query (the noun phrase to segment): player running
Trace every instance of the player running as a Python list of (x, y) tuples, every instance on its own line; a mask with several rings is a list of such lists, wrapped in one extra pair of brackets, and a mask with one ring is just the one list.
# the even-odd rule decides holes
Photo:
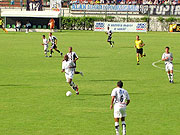
[(50, 31), (49, 36), (48, 43), (51, 42), (52, 44), (50, 50), (50, 56), (48, 57), (52, 57), (52, 54), (54, 48), (58, 53), (60, 53), (61, 56), (64, 54), (60, 52), (57, 48), (57, 38), (55, 36), (54, 37)]
[(107, 42), (109, 42), (111, 46), (112, 49), (114, 42), (115, 41), (111, 41), (112, 37), (112, 33), (113, 35), (112, 30), (109, 29), (109, 27), (107, 27), (107, 32), (104, 33), (108, 34), (108, 37)]
[(174, 83), (173, 78), (173, 65), (172, 60), (173, 62), (173, 57), (172, 53), (169, 52), (169, 47), (166, 47), (165, 49), (165, 53), (163, 53), (162, 57), (162, 61), (165, 61), (165, 69), (167, 73), (168, 77), (170, 83)]
[(45, 35), (42, 36), (43, 40), (43, 41), (42, 45), (44, 46), (44, 51), (45, 57), (48, 57), (47, 52), (49, 51), (48, 48), (48, 41), (45, 37)]
[(120, 80), (121, 81), (117, 82), (117, 87), (113, 89), (112, 93), (111, 94), (111, 98), (112, 96), (110, 108), (111, 110), (113, 107), (113, 103), (114, 105), (114, 113), (115, 127), (116, 135), (119, 135), (119, 118), (121, 119), (122, 125), (122, 134), (125, 135), (126, 135), (126, 125), (125, 121), (126, 113), (126, 107), (130, 102), (130, 98), (128, 93), (125, 89), (121, 88), (123, 87), (123, 82)]
[(3, 24), (4, 26), (3, 20), (4, 19), (0, 18), (0, 28), (2, 28), (4, 32), (5, 30), (6, 34), (8, 31), (4, 28)]
[[(76, 61), (79, 59), (76, 53), (74, 52), (72, 52), (72, 47), (69, 47), (69, 52), (67, 53), (69, 60), (72, 60), (75, 64), (76, 66)], [(81, 72), (76, 71), (76, 68), (74, 68), (74, 73), (77, 74), (81, 74), (79, 75), (83, 76), (83, 73)]]
[(140, 61), (139, 58), (139, 53), (141, 57), (145, 57), (146, 56), (145, 52), (143, 55), (143, 46), (145, 46), (145, 45), (141, 39), (139, 39), (139, 35), (137, 35), (136, 37), (135, 44), (137, 45), (133, 46), (136, 48), (137, 57), (136, 55), (137, 59), (137, 65), (141, 64), (138, 62)]
[(74, 74), (74, 68), (76, 67), (75, 63), (71, 60), (68, 60), (68, 55), (66, 55), (65, 54), (64, 59), (62, 63), (62, 71), (60, 72), (65, 72), (66, 81), (68, 82), (71, 88), (75, 91), (77, 95), (79, 95), (78, 88), (78, 86), (72, 81)]

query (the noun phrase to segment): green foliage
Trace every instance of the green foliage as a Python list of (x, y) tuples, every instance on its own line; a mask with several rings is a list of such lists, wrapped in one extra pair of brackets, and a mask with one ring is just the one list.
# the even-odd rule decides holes
[(141, 21), (146, 22), (147, 22), (151, 19), (149, 18), (151, 17), (145, 16), (141, 18)]
[(166, 18), (165, 21), (168, 22), (176, 22), (178, 20), (174, 17), (168, 17), (170, 18)]
[(165, 19), (161, 16), (160, 15), (157, 19), (158, 21), (162, 23), (162, 21), (163, 23)]
[[(83, 30), (87, 29), (88, 30), (92, 30), (94, 26), (94, 21), (104, 21), (104, 18), (102, 17), (62, 17), (61, 21), (62, 27), (62, 29), (71, 30)], [(113, 19), (109, 17), (108, 19), (111, 20), (109, 19)]]

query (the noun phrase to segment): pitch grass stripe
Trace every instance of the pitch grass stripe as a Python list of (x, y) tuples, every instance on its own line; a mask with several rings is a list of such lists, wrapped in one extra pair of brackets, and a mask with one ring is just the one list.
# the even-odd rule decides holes
[[(153, 61), (152, 66), (155, 66), (153, 67), (161, 69), (165, 70), (165, 68), (160, 67), (155, 64), (161, 62), (161, 60), (159, 60), (154, 62)], [(179, 70), (174, 70), (172, 71), (180, 72)]]

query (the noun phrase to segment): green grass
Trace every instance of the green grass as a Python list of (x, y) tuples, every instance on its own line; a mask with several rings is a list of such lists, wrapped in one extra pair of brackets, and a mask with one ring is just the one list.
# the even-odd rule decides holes
[[(7, 34), (1, 31), (0, 36), (0, 91), (0, 135), (93, 135), (115, 135), (114, 128), (113, 111), (109, 109), (111, 99), (110, 94), (116, 83), (120, 79), (124, 81), (124, 88), (128, 90), (131, 99), (131, 103), (127, 108), (127, 115), (126, 119), (127, 127), (127, 135), (177, 135), (180, 131), (179, 125), (180, 117), (179, 113), (180, 109), (180, 100), (179, 96), (180, 92), (180, 72), (175, 72), (174, 78), (175, 84), (169, 84), (166, 73), (164, 70), (153, 67), (152, 63), (160, 59), (164, 50), (165, 46), (170, 46), (170, 50), (174, 56), (174, 69), (180, 71), (180, 55), (179, 51), (180, 47), (180, 35), (176, 33), (174, 34), (169, 34), (166, 32), (157, 32), (139, 33), (140, 37), (146, 44), (143, 50), (147, 53), (147, 57), (140, 59), (140, 66), (136, 66), (136, 55), (134, 47), (133, 49), (135, 37), (138, 33), (116, 33), (112, 36), (115, 43), (115, 47), (111, 49), (106, 41), (107, 37), (104, 33), (98, 32), (76, 31), (65, 31), (53, 34), (58, 38), (58, 48), (64, 53), (68, 53), (68, 47), (72, 46), (74, 51), (78, 54), (79, 58), (77, 65), (77, 70), (84, 72), (84, 77), (77, 75), (74, 76), (74, 82), (79, 85), (80, 91), (80, 95), (77, 97), (65, 81), (64, 74), (60, 72), (62, 59), (56, 51), (51, 58), (45, 58), (43, 52), (41, 35), (44, 34), (48, 37), (48, 33), (31, 33), (27, 34), (10, 32)], [(70, 89), (74, 94), (70, 97), (66, 97), (65, 94)], [(161, 67), (164, 67), (163, 62), (156, 64)]]

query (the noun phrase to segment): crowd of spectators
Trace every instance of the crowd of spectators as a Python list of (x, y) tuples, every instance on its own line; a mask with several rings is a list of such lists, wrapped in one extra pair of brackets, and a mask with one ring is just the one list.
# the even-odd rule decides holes
[(175, 5), (180, 4), (180, 0), (71, 0), (70, 3), (71, 4), (122, 4), (135, 5), (139, 4), (150, 5)]

